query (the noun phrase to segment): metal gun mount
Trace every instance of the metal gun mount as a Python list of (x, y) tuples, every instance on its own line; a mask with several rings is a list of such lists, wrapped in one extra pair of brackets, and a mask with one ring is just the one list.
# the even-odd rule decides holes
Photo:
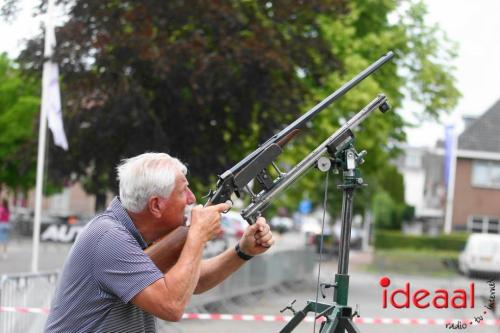
[[(334, 288), (332, 304), (321, 303), (317, 301), (308, 301), (305, 307), (297, 312), (291, 305), (285, 309), (291, 310), (294, 316), (279, 333), (291, 333), (306, 316), (310, 311), (315, 313), (315, 320), (325, 318), (321, 325), (320, 333), (360, 333), (359, 329), (354, 325), (353, 318), (359, 315), (359, 310), (354, 311), (347, 305), (348, 299), (349, 277), (348, 273), (351, 229), (352, 223), (353, 201), (355, 190), (365, 185), (358, 167), (363, 164), (366, 151), (358, 153), (354, 146), (354, 135), (349, 128), (337, 136), (333, 135), (317, 149), (322, 153), (328, 152), (329, 157), (319, 157), (313, 152), (307, 159), (307, 166), (312, 161), (318, 163), (318, 167), (321, 171), (328, 172), (332, 166), (342, 172), (343, 183), (337, 186), (343, 192), (342, 209), (342, 222), (339, 249), (338, 271), (333, 284), (321, 283), (321, 294), (325, 297), (323, 288)], [(365, 116), (359, 118), (358, 124), (363, 119), (373, 110), (378, 107), (384, 112), (389, 108), (386, 100), (379, 95), (382, 100), (376, 99), (360, 112)]]
[[(352, 131), (355, 128), (371, 114), (374, 110), (379, 109), (384, 113), (390, 108), (385, 95), (380, 94), (368, 104), (307, 156), (286, 174), (273, 165), (277, 170), (279, 175), (268, 189), (264, 189), (260, 193), (255, 194), (250, 191), (252, 201), (249, 206), (242, 210), (240, 215), (252, 225), (256, 220), (275, 197), (304, 174), (308, 170), (317, 164), (320, 169), (326, 167), (329, 163), (325, 156), (328, 152), (332, 157), (338, 151), (342, 149), (350, 141), (353, 136)], [(352, 166), (354, 162), (349, 157), (345, 162)]]
[[(391, 60), (394, 56), (394, 52), (390, 51), (380, 58), (311, 109), (292, 123), (278, 133), (274, 135), (256, 149), (235, 165), (220, 175), (215, 189), (208, 194), (209, 198), (206, 205), (222, 203), (231, 200), (231, 196), (234, 192), (238, 197), (244, 189), (251, 194), (255, 209), (262, 211), (263, 206), (257, 204), (261, 199), (265, 199), (262, 194), (254, 195), (248, 185), (251, 181), (255, 179), (265, 191), (271, 191), (276, 194), (275, 186), (287, 183), (286, 176), (275, 166), (274, 161), (282, 152), (283, 148), (305, 125), (310, 120), (316, 115), (357, 85), (363, 80)], [(251, 213), (254, 208), (247, 208), (247, 214), (243, 216), (250, 224), (255, 222), (255, 214)], [(268, 166), (273, 166), (278, 173), (278, 178), (273, 180), (267, 171)], [(352, 122), (357, 122), (353, 117)]]

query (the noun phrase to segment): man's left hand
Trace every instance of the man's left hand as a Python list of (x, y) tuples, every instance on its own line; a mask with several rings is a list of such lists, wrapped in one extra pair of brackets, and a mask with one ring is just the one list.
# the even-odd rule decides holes
[(263, 217), (259, 217), (255, 223), (247, 228), (244, 234), (240, 240), (240, 248), (242, 252), (249, 255), (254, 256), (262, 253), (268, 250), (274, 243), (273, 236), (269, 226), (266, 221)]

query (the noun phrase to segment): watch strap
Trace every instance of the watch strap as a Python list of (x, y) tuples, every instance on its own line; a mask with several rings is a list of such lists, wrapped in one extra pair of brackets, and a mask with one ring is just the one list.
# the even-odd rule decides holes
[(241, 251), (239, 243), (237, 243), (237, 245), (235, 247), (236, 254), (242, 259), (247, 261), (248, 260), (249, 260), (254, 257), (252, 256), (247, 254), (242, 251)]

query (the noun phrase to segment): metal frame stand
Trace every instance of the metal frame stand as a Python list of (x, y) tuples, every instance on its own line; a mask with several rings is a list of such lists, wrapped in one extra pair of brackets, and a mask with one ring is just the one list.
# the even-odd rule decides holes
[(321, 324), (320, 333), (360, 333), (359, 329), (353, 323), (353, 317), (358, 315), (357, 311), (353, 313), (352, 308), (347, 305), (348, 300), (349, 278), (348, 272), (351, 231), (354, 193), (357, 188), (364, 186), (358, 166), (364, 162), (363, 158), (366, 152), (357, 153), (354, 147), (354, 137), (352, 137), (339, 149), (328, 149), (337, 170), (343, 171), (343, 183), (337, 187), (342, 190), (343, 194), (342, 209), (342, 220), (341, 237), (339, 245), (339, 254), (338, 271), (336, 275), (334, 284), (320, 284), (327, 288), (334, 287), (333, 304), (327, 304), (314, 301), (307, 301), (307, 305), (301, 311), (295, 311), (292, 306), (286, 307), (294, 313), (294, 317), (290, 321), (279, 333), (289, 333), (306, 317), (309, 312), (317, 313), (315, 320), (325, 316), (326, 320)]

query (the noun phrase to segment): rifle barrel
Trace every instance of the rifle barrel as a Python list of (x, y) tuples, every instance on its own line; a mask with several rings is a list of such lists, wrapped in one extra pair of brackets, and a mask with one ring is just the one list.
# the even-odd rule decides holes
[(261, 145), (260, 149), (255, 150), (234, 166), (229, 171), (233, 174), (235, 174), (242, 168), (252, 159), (259, 154), (264, 148), (286, 136), (295, 129), (299, 129), (308, 121), (318, 113), (320, 112), (355, 86), (394, 57), (394, 53), (390, 51), (383, 56), (338, 89), (292, 123)]

